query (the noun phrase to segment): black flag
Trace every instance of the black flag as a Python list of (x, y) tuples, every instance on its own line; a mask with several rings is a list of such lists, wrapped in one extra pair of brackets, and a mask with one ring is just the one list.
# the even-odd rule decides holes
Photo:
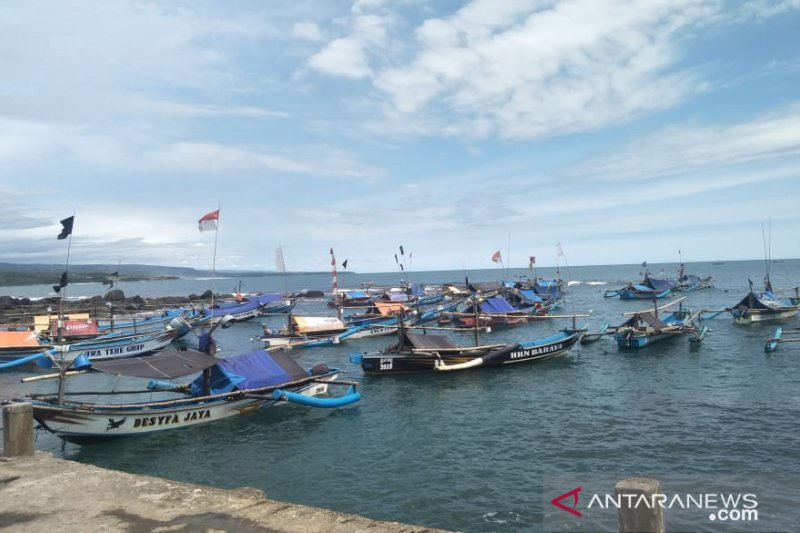
[(401, 255), (405, 255), (404, 254), (403, 246), (401, 244), (399, 247)]
[(61, 240), (71, 235), (73, 229), (74, 219), (74, 215), (59, 221), (62, 225), (62, 231), (58, 234), (57, 239)]
[(342, 266), (345, 270), (347, 267), (347, 263), (348, 261), (349, 260), (345, 259), (342, 264)]
[(54, 285), (53, 288), (54, 292), (59, 293), (60, 293), (60, 290), (68, 285), (68, 276), (67, 271), (64, 271), (60, 277), (59, 285)]
[(119, 274), (117, 270), (108, 276), (103, 283), (103, 285), (108, 285), (109, 289), (113, 288), (115, 283), (117, 282), (119, 278)]

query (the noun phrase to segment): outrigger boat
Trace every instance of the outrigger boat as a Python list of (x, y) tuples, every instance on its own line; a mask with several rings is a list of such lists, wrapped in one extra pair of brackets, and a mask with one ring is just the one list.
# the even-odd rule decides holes
[[(780, 291), (767, 290), (759, 293), (751, 291), (737, 304), (729, 310), (734, 318), (736, 324), (746, 324), (779, 321), (795, 317), (800, 310), (800, 286)], [(784, 298), (779, 297), (775, 292), (782, 292), (788, 290), (795, 291), (795, 296)]]
[[(35, 393), (17, 401), (31, 401), (34, 417), (43, 428), (66, 441), (84, 444), (126, 436), (150, 434), (203, 424), (286, 402), (321, 408), (341, 407), (361, 400), (354, 381), (336, 381), (340, 370), (321, 364), (307, 371), (281, 350), (266, 351), (262, 350), (221, 359), (211, 356), (210, 348), (204, 351), (190, 350), (171, 350), (147, 357), (92, 363), (81, 361), (53, 376), (36, 376), (22, 381), (30, 381), (56, 376), (59, 381), (58, 394)], [(64, 380), (92, 370), (120, 376), (136, 377), (154, 380), (141, 390), (64, 392)], [(201, 374), (189, 384), (177, 385), (162, 380), (171, 380), (197, 373)], [(337, 397), (325, 396), (331, 386), (347, 387), (345, 393)], [(99, 396), (124, 399), (116, 403), (101, 403), (93, 399)], [(151, 398), (154, 393), (164, 399), (142, 401), (141, 397)]]
[(28, 349), (27, 353), (18, 351), (14, 356), (8, 358), (4, 361), (0, 360), (0, 370), (35, 363), (44, 367), (50, 367), (55, 364), (69, 363), (80, 357), (93, 361), (99, 361), (141, 356), (163, 349), (170, 345), (176, 338), (178, 331), (168, 326), (166, 329), (156, 332), (131, 335), (109, 334), (102, 337), (71, 343), (61, 343), (42, 345)]
[[(361, 366), (365, 375), (391, 375), (414, 372), (445, 371), (465, 370), (485, 366), (495, 366), (538, 361), (564, 355), (577, 343), (585, 330), (575, 328), (573, 324), (573, 329), (564, 329), (546, 337), (525, 341), (494, 344), (481, 344), (479, 337), (480, 326), (475, 328), (475, 344), (471, 346), (461, 346), (454, 343), (448, 336), (440, 334), (428, 334), (427, 329), (436, 329), (447, 330), (452, 328), (430, 328), (423, 326), (427, 333), (413, 333), (409, 327), (401, 326), (398, 330), (398, 340), (396, 344), (376, 352), (351, 354), (350, 361)], [(584, 315), (568, 315), (560, 318), (572, 317), (574, 324), (575, 317)]]
[(413, 333), (403, 329), (399, 342), (395, 345), (375, 353), (361, 354), (351, 354), (350, 361), (360, 365), (365, 375), (382, 375), (414, 372), (462, 370), (484, 366), (493, 366), (538, 361), (566, 354), (569, 350), (580, 338), (582, 331), (564, 330), (547, 337), (528, 341), (472, 346), (460, 346), (455, 344), (446, 335)]
[(665, 316), (659, 317), (658, 311), (681, 302), (685, 298), (681, 298), (660, 307), (656, 307), (653, 311), (641, 311), (624, 314), (632, 316), (613, 330), (619, 349), (639, 349), (657, 342), (688, 334), (690, 343), (695, 344), (701, 342), (708, 330), (707, 326), (698, 327), (694, 322), (702, 312), (698, 311), (693, 313), (681, 307)]

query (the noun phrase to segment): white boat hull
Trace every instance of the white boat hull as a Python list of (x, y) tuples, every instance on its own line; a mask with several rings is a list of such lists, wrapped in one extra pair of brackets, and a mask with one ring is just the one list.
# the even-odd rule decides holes
[(164, 348), (172, 343), (178, 333), (174, 330), (168, 330), (163, 333), (130, 337), (106, 342), (90, 342), (56, 346), (48, 352), (56, 361), (71, 362), (82, 356), (92, 361), (103, 361), (145, 355)]
[[(83, 406), (60, 406), (34, 403), (34, 418), (49, 431), (60, 437), (73, 442), (89, 442), (120, 437), (146, 434), (190, 427), (227, 418), (278, 403), (277, 400), (241, 397), (233, 400), (222, 397), (204, 402), (199, 402), (192, 398), (183, 399), (170, 405), (160, 405), (156, 402), (115, 406), (96, 406), (90, 409)], [(329, 384), (322, 382), (314, 382), (296, 392), (305, 396), (315, 396), (327, 393)]]

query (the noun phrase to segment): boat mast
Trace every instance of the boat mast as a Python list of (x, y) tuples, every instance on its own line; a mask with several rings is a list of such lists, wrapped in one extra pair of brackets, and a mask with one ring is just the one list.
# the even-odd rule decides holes
[(63, 228), (61, 233), (59, 234), (58, 239), (68, 238), (68, 242), (65, 267), (65, 270), (59, 282), (59, 299), (57, 325), (57, 344), (60, 350), (58, 387), (57, 400), (59, 404), (63, 403), (63, 399), (65, 390), (65, 371), (64, 352), (62, 349), (64, 316), (62, 303), (64, 298), (68, 279), (68, 270), (73, 226), (74, 228), (74, 212), (73, 215), (61, 221)]
[(771, 245), (771, 216), (768, 220), (769, 240), (765, 235), (763, 221), (762, 224), (762, 240), (764, 248), (765, 264), (765, 270), (764, 287), (765, 291), (771, 292), (772, 288), (770, 280), (770, 267)]

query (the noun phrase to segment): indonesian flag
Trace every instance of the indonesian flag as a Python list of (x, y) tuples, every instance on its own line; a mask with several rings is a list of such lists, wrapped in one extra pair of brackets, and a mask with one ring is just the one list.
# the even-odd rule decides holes
[(199, 231), (217, 231), (217, 224), (219, 217), (219, 208), (205, 215), (199, 219), (198, 223), (198, 227)]
[(496, 263), (502, 261), (502, 259), (500, 251), (496, 251), (493, 255), (492, 257), (492, 261)]

